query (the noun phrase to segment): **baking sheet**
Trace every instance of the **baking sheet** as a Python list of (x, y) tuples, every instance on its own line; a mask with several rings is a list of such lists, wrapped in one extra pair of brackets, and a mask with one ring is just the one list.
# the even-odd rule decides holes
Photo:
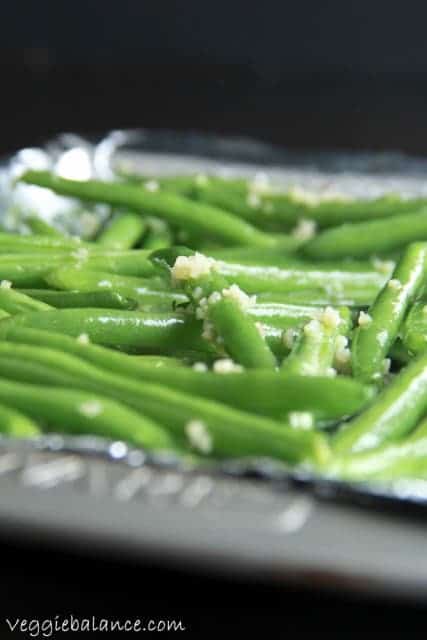
[[(402, 481), (386, 486), (353, 485), (318, 478), (304, 472), (287, 471), (282, 465), (266, 460), (229, 461), (193, 467), (172, 455), (144, 453), (121, 442), (107, 442), (99, 438), (52, 435), (30, 442), (0, 439), (0, 520), (4, 531), (14, 531), (25, 537), (34, 526), (50, 539), (59, 533), (58, 542), (89, 545), (94, 551), (104, 545), (132, 554), (157, 553), (167, 561), (197, 563), (215, 570), (244, 572), (254, 570), (272, 579), (305, 581), (314, 574), (320, 587), (343, 582), (355, 590), (388, 592), (417, 598), (427, 592), (427, 547), (424, 518), (427, 514), (427, 482)], [(101, 205), (83, 210), (73, 201), (30, 186), (13, 187), (13, 181), (24, 168), (53, 168), (63, 176), (84, 179), (92, 176), (110, 178), (115, 167), (137, 170), (147, 175), (209, 171), (223, 175), (269, 176), (275, 185), (300, 185), (320, 192), (337, 191), (368, 198), (395, 191), (407, 196), (427, 195), (427, 161), (398, 154), (293, 153), (248, 140), (224, 140), (215, 136), (144, 131), (115, 131), (93, 142), (69, 133), (47, 143), (43, 149), (26, 149), (5, 160), (0, 169), (0, 215), (10, 229), (21, 229), (18, 208), (24, 205), (72, 232), (84, 228), (88, 236), (107, 211)], [(82, 516), (71, 524), (69, 515), (75, 508)], [(385, 546), (377, 542), (385, 535)]]

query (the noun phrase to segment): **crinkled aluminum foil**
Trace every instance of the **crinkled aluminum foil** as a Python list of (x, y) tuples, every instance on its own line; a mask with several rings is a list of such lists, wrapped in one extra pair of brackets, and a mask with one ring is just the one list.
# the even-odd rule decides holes
[[(22, 210), (32, 212), (70, 232), (90, 237), (108, 213), (108, 208), (102, 205), (84, 207), (71, 199), (58, 196), (42, 188), (26, 185), (15, 185), (16, 178), (26, 169), (50, 169), (65, 177), (84, 180), (93, 177), (110, 180), (118, 169), (150, 176), (203, 173), (212, 173), (227, 177), (240, 176), (255, 178), (266, 176), (274, 187), (283, 188), (299, 186), (315, 193), (339, 192), (350, 197), (374, 198), (387, 193), (398, 193), (403, 197), (427, 196), (427, 160), (398, 153), (344, 152), (294, 152), (246, 139), (232, 139), (209, 135), (163, 131), (130, 130), (111, 132), (101, 139), (91, 141), (74, 134), (63, 134), (50, 141), (42, 148), (23, 149), (0, 164), (0, 218), (7, 229), (22, 230)], [(255, 460), (225, 462), (215, 466), (207, 463), (205, 472), (226, 474), (237, 477), (252, 476), (276, 482), (283, 480), (310, 487), (321, 497), (342, 498), (363, 502), (367, 500), (407, 501), (420, 505), (427, 504), (427, 483), (403, 481), (387, 488), (358, 486), (320, 479), (299, 471), (295, 473), (272, 461)], [(101, 456), (134, 464), (149, 464), (165, 468), (185, 469), (192, 466), (172, 455), (147, 455), (140, 451), (135, 451), (123, 443), (111, 443), (98, 438), (50, 435), (35, 441), (24, 443), (13, 442), (13, 447), (29, 447), (51, 451), (69, 451), (87, 455)], [(9, 440), (0, 438), (0, 448), (7, 448)]]

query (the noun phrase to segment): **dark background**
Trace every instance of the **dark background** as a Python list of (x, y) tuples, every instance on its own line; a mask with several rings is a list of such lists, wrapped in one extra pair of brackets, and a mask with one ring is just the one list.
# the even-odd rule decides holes
[[(427, 153), (427, 71), (426, 2), (320, 0), (309, 2), (170, 0), (37, 1), (2, 0), (0, 10), (0, 153), (38, 143), (59, 131), (101, 132), (109, 128), (142, 127), (193, 129), (254, 136), (292, 147), (333, 148), (400, 149), (416, 153)], [(0, 544), (2, 563), (2, 601), (23, 615), (23, 611), (64, 613), (129, 612), (140, 615), (141, 603), (154, 612), (186, 611), (193, 604), (200, 612), (188, 614), (196, 626), (227, 629), (236, 632), (253, 629), (268, 631), (273, 623), (290, 637), (310, 626), (317, 628), (317, 635), (329, 634), (341, 619), (347, 638), (359, 623), (365, 628), (412, 629), (425, 617), (425, 611), (394, 604), (347, 601), (333, 596), (270, 589), (261, 585), (236, 585), (200, 576), (181, 575), (152, 567), (148, 569), (100, 560), (90, 562), (86, 559), (13, 547)]]
[(287, 2), (236, 0), (209, 2), (202, 0), (77, 0), (71, 2), (3, 0), (0, 17), (0, 152), (35, 142), (63, 130), (100, 131), (113, 127), (166, 127), (246, 134), (294, 147), (397, 148), (419, 153), (427, 152), (425, 116), (427, 104), (427, 6), (425, 2), (347, 1), (334, 0)]

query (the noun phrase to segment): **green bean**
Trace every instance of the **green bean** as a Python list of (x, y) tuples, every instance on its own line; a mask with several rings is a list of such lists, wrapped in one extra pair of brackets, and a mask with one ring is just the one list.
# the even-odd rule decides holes
[(337, 199), (321, 200), (317, 203), (304, 201), (304, 195), (300, 196), (291, 191), (286, 194), (274, 194), (261, 197), (261, 205), (265, 208), (266, 204), (270, 203), (269, 207), (271, 214), (281, 218), (285, 222), (291, 223), (303, 218), (314, 220), (320, 228), (331, 227), (353, 221), (367, 221), (384, 218), (386, 222), (390, 217), (417, 211), (425, 206), (427, 202), (425, 198), (404, 199), (394, 194), (388, 194), (375, 199)]
[(328, 307), (317, 319), (312, 320), (305, 325), (289, 356), (282, 362), (282, 370), (291, 374), (304, 376), (309, 375), (326, 376), (336, 375), (336, 371), (333, 366), (338, 344), (338, 337), (348, 334), (350, 322), (350, 314), (348, 309), (341, 309), (340, 312)]
[(253, 319), (240, 307), (239, 303), (232, 299), (223, 297), (220, 293), (220, 300), (210, 303), (207, 313), (207, 317), (222, 341), (227, 351), (236, 362), (248, 368), (267, 369), (274, 369), (276, 365), (276, 360), (263, 335), (263, 328), (258, 327)]
[(232, 247), (223, 249), (206, 249), (205, 254), (221, 262), (232, 264), (245, 265), (255, 267), (277, 267), (286, 269), (299, 267), (304, 270), (341, 271), (367, 272), (371, 273), (376, 271), (388, 275), (392, 272), (394, 265), (392, 261), (371, 260), (357, 260), (352, 258), (348, 258), (337, 260), (322, 260), (321, 262), (309, 261), (294, 253), (286, 251), (281, 247), (280, 249), (272, 249), (267, 252), (256, 248), (248, 247)]
[(304, 261), (297, 258), (297, 252), (306, 241), (299, 238), (294, 235), (280, 233), (280, 243), (275, 247), (269, 248), (267, 254), (263, 248), (247, 246), (233, 246), (225, 247), (211, 243), (204, 244), (201, 238), (197, 244), (197, 248), (207, 255), (229, 262), (237, 262), (243, 264), (254, 264), (275, 265), (280, 266), (283, 261), (288, 265), (291, 261), (300, 262)]
[(33, 234), (58, 238), (64, 239), (65, 238), (64, 234), (41, 218), (37, 216), (27, 216), (25, 219), (25, 223), (27, 227), (31, 230)]
[(187, 229), (191, 232), (210, 235), (217, 238), (226, 243), (248, 245), (268, 248), (278, 244), (278, 240), (274, 237), (260, 231), (245, 222), (223, 210), (191, 201), (180, 196), (170, 193), (153, 193), (144, 188), (134, 185), (119, 183), (112, 183), (90, 180), (85, 182), (61, 178), (47, 172), (39, 171), (28, 171), (20, 178), (24, 182), (48, 188), (61, 195), (67, 195), (89, 201), (102, 202), (115, 206), (122, 206), (164, 219), (171, 224)]
[(342, 479), (356, 481), (382, 481), (398, 480), (405, 478), (427, 479), (427, 437), (425, 436), (414, 441), (409, 439), (392, 444), (386, 444), (380, 447), (351, 455), (336, 457), (326, 466), (326, 471), (329, 475)]
[(407, 309), (416, 296), (425, 279), (427, 259), (427, 244), (412, 244), (407, 249), (395, 268), (392, 279), (386, 284), (369, 310), (369, 315), (361, 318), (367, 321), (363, 325), (359, 319), (359, 326), (355, 333), (352, 349), (352, 359), (354, 375), (368, 382), (382, 377), (384, 365), (384, 359), (395, 340), (397, 336)]
[(0, 433), (11, 437), (24, 438), (33, 438), (38, 436), (42, 433), (36, 423), (34, 422), (24, 414), (3, 404), (0, 404)]
[(148, 259), (150, 252), (143, 250), (113, 251), (102, 251), (98, 250), (94, 252), (91, 249), (87, 254), (83, 251), (71, 256), (80, 265), (95, 270), (106, 271), (122, 275), (145, 277), (149, 277), (153, 275), (153, 270), (151, 264)]
[(217, 374), (210, 372), (199, 372), (192, 369), (186, 369), (177, 375), (167, 367), (153, 373), (151, 371), (141, 375), (142, 379), (214, 400), (244, 411), (277, 419), (281, 419), (290, 412), (310, 411), (320, 419), (333, 419), (342, 417), (349, 412), (360, 411), (372, 396), (372, 389), (347, 378), (334, 378), (331, 384), (331, 378), (322, 377), (294, 376), (266, 370), (247, 370), (240, 373)]
[(89, 343), (87, 344), (64, 335), (24, 328), (11, 325), (4, 335), (5, 340), (57, 350), (77, 356), (90, 363), (119, 376), (161, 385), (215, 400), (245, 411), (277, 418), (281, 417), (290, 411), (309, 411), (323, 419), (332, 419), (360, 411), (372, 397), (373, 389), (348, 378), (328, 378), (289, 376), (282, 373), (266, 371), (244, 371), (240, 373), (218, 374), (207, 372), (200, 372), (190, 368), (176, 370), (176, 363), (172, 360), (172, 366), (168, 365), (171, 359), (167, 359), (165, 366), (157, 367), (158, 356), (154, 365), (150, 356), (131, 356)]
[(413, 354), (417, 354), (426, 350), (427, 346), (427, 303), (421, 300), (414, 303), (410, 309), (402, 328), (402, 340), (405, 347)]
[[(38, 381), (47, 384), (62, 385), (67, 384), (77, 388), (89, 389), (95, 393), (105, 393), (134, 409), (143, 413), (168, 429), (173, 436), (179, 440), (188, 439), (200, 453), (211, 453), (218, 456), (268, 456), (292, 462), (304, 460), (325, 461), (330, 453), (324, 436), (311, 431), (301, 431), (270, 419), (239, 411), (218, 403), (152, 384), (137, 382), (108, 373), (93, 366), (76, 357), (53, 350), (23, 345), (0, 343), (0, 370), (13, 379)], [(99, 434), (105, 429), (115, 427), (121, 433), (116, 436), (127, 439), (121, 426), (128, 423), (122, 416), (115, 416), (106, 426), (99, 426)], [(32, 409), (46, 410), (45, 397), (35, 385), (38, 401)], [(53, 395), (49, 390), (47, 394), (52, 407)], [(10, 359), (13, 351), (13, 361), (5, 368), (5, 363)], [(57, 405), (54, 409), (62, 416), (61, 406)], [(136, 428), (129, 428), (129, 436), (134, 432)], [(3, 396), (0, 382), (0, 401)], [(55, 417), (53, 412), (49, 417), (53, 421)], [(24, 400), (27, 409), (28, 396)], [(112, 413), (105, 411), (110, 419)], [(77, 413), (82, 402), (78, 402)], [(87, 392), (85, 397), (92, 398)]]
[(0, 334), (7, 329), (7, 324), (58, 332), (77, 337), (82, 334), (86, 334), (92, 342), (131, 352), (173, 355), (196, 353), (208, 353), (214, 351), (207, 342), (201, 338), (201, 323), (179, 314), (161, 313), (146, 313), (133, 311), (111, 310), (89, 308), (85, 309), (57, 309), (41, 313), (33, 312), (22, 314), (0, 322)]
[(10, 254), (4, 255), (0, 255), (0, 280), (6, 280), (12, 282), (15, 287), (38, 287), (44, 284), (43, 276), (52, 269), (57, 267), (67, 261), (67, 254), (60, 253), (58, 254), (49, 254), (49, 260), (46, 260), (48, 254), (35, 253), (37, 254), (22, 254), (18, 261), (15, 255)]
[(0, 400), (9, 406), (28, 414), (34, 419), (43, 422), (45, 430), (54, 431), (59, 428), (67, 433), (80, 434), (94, 434), (113, 439), (122, 439), (137, 445), (149, 448), (174, 449), (173, 441), (166, 432), (153, 421), (117, 401), (90, 392), (67, 389), (12, 382), (8, 378), (8, 367), (2, 367), (2, 374), (0, 378)]
[(284, 201), (283, 196), (280, 202), (276, 198), (275, 202), (270, 193), (269, 195), (248, 189), (248, 188), (243, 191), (238, 191), (234, 189), (225, 189), (214, 184), (209, 184), (198, 187), (195, 196), (199, 201), (203, 202), (226, 209), (257, 226), (264, 229), (277, 228), (278, 225), (287, 228), (291, 227), (299, 218), (298, 208), (289, 202), (289, 206), (283, 207)]
[(86, 264), (89, 268), (93, 267), (127, 275), (151, 275), (153, 270), (148, 259), (150, 251), (146, 250), (131, 251), (110, 249), (90, 243), (85, 243), (75, 238), (40, 236), (23, 236), (0, 232), (0, 269), (12, 269), (13, 265), (18, 266), (22, 263), (24, 268), (32, 265), (41, 271), (51, 269), (67, 260), (77, 261)]
[(306, 192), (294, 189), (283, 191), (267, 184), (258, 186), (256, 181), (223, 179), (212, 176), (202, 176), (203, 179), (194, 177), (193, 182), (187, 177), (178, 177), (159, 181), (162, 186), (170, 189), (179, 190), (189, 196), (211, 204), (217, 205), (259, 225), (270, 225), (275, 222), (288, 227), (302, 218), (313, 219), (321, 227), (335, 226), (344, 222), (394, 216), (417, 210), (426, 205), (427, 199), (422, 197), (407, 199), (401, 197), (397, 194), (387, 194), (375, 199), (356, 199), (344, 196), (317, 197), (315, 193)]
[[(214, 265), (208, 259), (196, 253), (189, 256), (178, 256), (171, 269), (172, 280), (181, 285), (184, 291), (196, 307), (196, 317), (204, 318), (204, 329), (203, 334), (207, 340), (214, 340), (220, 343), (236, 362), (248, 368), (275, 368), (276, 360), (263, 334), (263, 328), (258, 326), (253, 318), (247, 313), (247, 309), (254, 301), (236, 286), (228, 287), (227, 281), (213, 269)], [(173, 260), (174, 250), (157, 251), (154, 260), (154, 264), (163, 262), (168, 265)], [(201, 267), (205, 271), (201, 275), (197, 275)]]
[(272, 369), (276, 368), (276, 361), (264, 334), (267, 328), (260, 323), (256, 323), (255, 319), (249, 315), (247, 307), (251, 306), (251, 299), (237, 287), (227, 287), (227, 283), (222, 277), (212, 273), (210, 276), (194, 279), (191, 283), (187, 282), (184, 288), (188, 296), (192, 296), (192, 288), (202, 290), (205, 297), (201, 301), (193, 297), (193, 302), (200, 305), (195, 312), (204, 314), (204, 330), (203, 334), (207, 340), (212, 340), (224, 348), (236, 362), (247, 368)]
[(157, 176), (151, 177), (139, 175), (133, 177), (137, 182), (143, 186), (153, 184), (153, 183), (163, 190), (169, 191), (181, 195), (188, 197), (193, 197), (197, 178), (195, 175), (189, 175)]
[(271, 303), (257, 303), (247, 309), (247, 313), (259, 322), (282, 329), (301, 327), (312, 319), (318, 319), (323, 310), (316, 306), (302, 305)]
[(92, 244), (81, 241), (79, 238), (66, 237), (61, 235), (57, 236), (42, 234), (44, 235), (23, 235), (7, 232), (0, 232), (0, 254), (7, 253), (7, 254), (24, 252), (28, 253), (43, 252), (70, 252), (85, 248), (90, 249)]
[(159, 187), (182, 195), (191, 196), (194, 179), (193, 175), (173, 176), (157, 176), (144, 175), (137, 171), (130, 171), (126, 162), (124, 167), (118, 166), (114, 166), (114, 172), (117, 177), (129, 183), (150, 189), (153, 191), (157, 191)]
[[(269, 298), (278, 294), (289, 294), (289, 292), (300, 292), (305, 289), (314, 290), (321, 290), (331, 299), (348, 298), (354, 304), (365, 305), (367, 300), (372, 300), (383, 286), (387, 278), (385, 274), (379, 272), (373, 268), (364, 267), (362, 271), (336, 269), (332, 270), (326, 268), (302, 264), (295, 267), (284, 268), (235, 264), (215, 260), (215, 272), (226, 279), (230, 284), (236, 284), (249, 294), (268, 294)], [(172, 248), (153, 252), (150, 257), (156, 268), (166, 274), (179, 256), (193, 255), (194, 251), (178, 246)]]
[[(212, 174), (207, 175), (203, 174), (190, 175), (160, 176), (155, 178), (161, 188), (183, 194), (189, 197), (197, 197), (199, 188), (207, 185), (211, 185), (226, 191), (245, 194), (247, 189), (247, 180), (244, 178), (238, 178), (224, 177)], [(144, 182), (148, 179), (144, 177)]]
[(427, 435), (427, 420), (425, 417), (417, 426), (415, 430), (409, 434), (406, 440), (408, 442), (414, 442), (421, 441), (425, 439)]
[[(288, 226), (303, 218), (313, 219), (321, 227), (335, 226), (350, 221), (361, 221), (376, 218), (385, 218), (418, 210), (427, 204), (426, 197), (404, 198), (395, 193), (389, 193), (374, 199), (366, 198), (353, 198), (344, 194), (335, 195), (331, 193), (329, 197), (322, 193), (319, 197), (313, 192), (292, 188), (284, 189), (280, 186), (266, 182), (259, 183), (257, 179), (233, 178), (211, 175), (198, 174), (189, 176), (155, 177), (162, 189), (168, 189), (199, 200), (218, 204), (238, 215), (253, 220), (255, 224), (270, 220), (280, 222)], [(133, 176), (132, 180), (142, 182), (142, 176)], [(123, 174), (125, 178), (129, 179), (129, 175)]]
[(374, 449), (351, 455), (336, 458), (327, 465), (328, 472), (343, 479), (358, 480), (398, 480), (404, 477), (427, 479), (427, 420), (423, 420), (409, 436), (395, 444), (387, 444)]
[(232, 176), (225, 176), (209, 173), (176, 174), (174, 175), (143, 175), (139, 173), (129, 173), (126, 169), (123, 173), (119, 172), (117, 175), (127, 180), (143, 185), (147, 185), (152, 189), (158, 187), (164, 190), (170, 191), (193, 197), (196, 193), (197, 187), (209, 184), (225, 189), (239, 193), (245, 193), (247, 189), (247, 178)]
[[(187, 368), (188, 365), (184, 359), (175, 358), (171, 356), (158, 356), (139, 354), (130, 355), (128, 354), (121, 354), (125, 357), (137, 362), (145, 368), (151, 369), (166, 368), (171, 369), (180, 368)], [(71, 337), (61, 335), (61, 340), (70, 340), (71, 342), (75, 342)], [(65, 349), (64, 352), (74, 353), (80, 356), (80, 352)], [(95, 347), (95, 349), (103, 349), (105, 348), (95, 345), (89, 345)], [(43, 336), (52, 335), (51, 333), (43, 332)], [(107, 349), (108, 356), (111, 356), (111, 351)], [(23, 331), (29, 331), (33, 332), (33, 330), (28, 330), (24, 329)], [(58, 336), (62, 334), (55, 334)]]
[(131, 297), (126, 297), (115, 291), (91, 291), (85, 292), (72, 290), (70, 291), (60, 291), (45, 289), (23, 289), (18, 292), (57, 308), (82, 308), (87, 307), (98, 308), (132, 310), (137, 309), (137, 301)]
[(315, 307), (338, 306), (343, 306), (357, 308), (369, 306), (375, 298), (376, 294), (375, 290), (366, 291), (364, 298), (361, 292), (358, 292), (358, 300), (357, 302), (352, 298), (347, 297), (337, 290), (336, 292), (326, 292), (321, 289), (303, 289), (296, 291), (279, 292), (272, 293), (266, 292), (257, 294), (257, 300), (260, 305), (268, 305), (272, 304), (285, 305), (302, 305)]
[(70, 253), (21, 253), (18, 260), (15, 254), (0, 255), (0, 280), (9, 280), (17, 287), (43, 287), (44, 281), (44, 276), (53, 270), (66, 265), (75, 266), (83, 266), (88, 269), (92, 269), (125, 275), (147, 277), (153, 274), (153, 267), (146, 259), (147, 253), (138, 251), (121, 252), (87, 253), (85, 249)]
[[(202, 337), (202, 323), (191, 319), (187, 314), (168, 312), (159, 304), (154, 304), (155, 309), (149, 311), (150, 306), (144, 307), (145, 311), (136, 312), (123, 310), (92, 308), (62, 308), (48, 312), (49, 316), (43, 319), (36, 313), (27, 313), (14, 317), (14, 321), (22, 326), (56, 331), (77, 336), (82, 333), (87, 333), (94, 342), (129, 352), (162, 353), (184, 356), (193, 356), (197, 359), (206, 359), (218, 353), (218, 346), (209, 342)], [(282, 329), (261, 323), (265, 340), (277, 357), (283, 357), (288, 351), (282, 339)], [(0, 331), (4, 328), (2, 323)], [(73, 328), (73, 322), (77, 323)]]
[(226, 210), (254, 225), (263, 229), (270, 229), (279, 222), (282, 226), (289, 227), (289, 220), (285, 220), (277, 215), (277, 211), (273, 212), (271, 202), (267, 200), (265, 196), (255, 192), (227, 188), (221, 185), (209, 183), (202, 185), (195, 185), (192, 197), (200, 202)]
[(302, 259), (290, 250), (281, 247), (278, 249), (271, 249), (267, 252), (263, 249), (248, 247), (239, 247), (233, 247), (205, 248), (202, 252), (206, 255), (220, 261), (233, 264), (237, 264), (253, 266), (273, 266), (284, 267), (306, 265), (306, 261)]
[(337, 270), (329, 270), (296, 267), (287, 269), (274, 267), (261, 267), (218, 262), (218, 271), (231, 283), (235, 283), (249, 294), (258, 294), (262, 293), (279, 294), (297, 291), (319, 289), (332, 299), (339, 297), (349, 299), (355, 304), (365, 305), (367, 300), (372, 300), (382, 287), (385, 281), (385, 276), (373, 270), (360, 272)]
[(169, 247), (173, 245), (173, 235), (168, 225), (162, 220), (152, 218), (147, 219), (149, 226), (148, 232), (143, 241), (143, 248), (152, 251)]
[(48, 304), (47, 304), (11, 288), (0, 286), (0, 309), (1, 309), (11, 315), (15, 315), (21, 313), (36, 311), (48, 311), (54, 308)]
[[(406, 199), (401, 197), (397, 194), (387, 194), (375, 199), (358, 199), (340, 200), (334, 199), (322, 201), (317, 204), (305, 206), (304, 211), (300, 210), (299, 217), (304, 217), (315, 220), (319, 227), (331, 227), (350, 221), (366, 221), (383, 218), (387, 220), (391, 217), (417, 211), (426, 206), (427, 202), (426, 198), (418, 198)], [(295, 196), (293, 198), (295, 202)]]
[(147, 227), (146, 223), (140, 215), (132, 212), (124, 212), (116, 215), (105, 229), (100, 234), (97, 239), (97, 244), (113, 250), (124, 250), (129, 249), (136, 245), (143, 235)]
[(388, 441), (395, 440), (409, 433), (416, 425), (427, 409), (427, 355), (423, 354), (409, 363), (381, 392), (374, 403), (366, 409), (358, 416), (342, 427), (333, 438), (333, 449), (338, 454), (361, 451), (377, 447)]
[(386, 218), (419, 210), (427, 205), (427, 198), (404, 199), (394, 194), (389, 194), (376, 199), (350, 199), (338, 198), (322, 199), (316, 202), (316, 196), (309, 193), (306, 200), (304, 192), (300, 194), (291, 190), (287, 192), (256, 190), (249, 182), (246, 193), (233, 190), (227, 190), (214, 184), (209, 184), (197, 186), (196, 197), (202, 201), (224, 208), (256, 224), (264, 227), (279, 223), (288, 228), (303, 218), (315, 221), (320, 228), (331, 227), (351, 221), (363, 221), (378, 218)]
[(188, 302), (188, 298), (182, 292), (165, 289), (163, 282), (155, 279), (150, 280), (128, 276), (121, 276), (101, 271), (89, 270), (83, 267), (69, 266), (52, 271), (44, 278), (50, 286), (63, 290), (70, 291), (76, 290), (88, 293), (95, 291), (102, 293), (116, 293), (135, 300), (144, 308), (150, 307), (168, 310), (172, 309), (174, 305), (184, 304)]
[(23, 272), (32, 267), (36, 276), (63, 264), (67, 259), (74, 262), (83, 263), (89, 268), (108, 271), (124, 275), (139, 276), (152, 276), (153, 270), (148, 258), (151, 252), (147, 250), (121, 251), (105, 248), (92, 243), (85, 243), (75, 238), (40, 236), (23, 236), (15, 234), (0, 232), (0, 279), (10, 279), (7, 274), (13, 274), (15, 279), (19, 278), (20, 267)]
[(322, 232), (304, 246), (302, 250), (307, 257), (317, 259), (331, 259), (351, 256), (358, 257), (381, 254), (402, 247), (411, 242), (415, 242), (419, 240), (427, 240), (427, 207), (421, 210), (394, 216), (391, 223), (389, 219), (376, 219), (365, 222), (346, 224)]

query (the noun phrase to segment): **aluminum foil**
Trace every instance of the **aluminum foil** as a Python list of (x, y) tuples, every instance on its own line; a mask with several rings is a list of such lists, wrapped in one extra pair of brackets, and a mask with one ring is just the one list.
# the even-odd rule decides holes
[[(151, 176), (209, 172), (225, 177), (244, 176), (255, 179), (268, 179), (273, 187), (283, 188), (297, 186), (321, 194), (338, 192), (351, 197), (374, 198), (387, 193), (398, 193), (403, 197), (427, 196), (427, 160), (398, 153), (294, 152), (246, 139), (221, 138), (217, 136), (167, 131), (112, 131), (98, 140), (89, 140), (75, 134), (63, 134), (50, 141), (42, 148), (23, 149), (0, 164), (0, 221), (9, 229), (23, 231), (22, 210), (35, 213), (70, 233), (91, 237), (108, 213), (108, 208), (101, 205), (83, 207), (79, 202), (58, 196), (45, 189), (27, 185), (16, 185), (16, 178), (28, 168), (53, 170), (63, 177), (84, 180), (93, 177), (109, 180), (122, 171)], [(423, 509), (427, 508), (427, 483), (403, 481), (385, 486), (354, 485), (323, 479), (302, 471), (289, 470), (282, 464), (267, 460), (233, 460), (216, 464), (206, 463), (197, 467), (198, 472), (235, 478), (251, 477), (275, 484), (279, 482), (305, 488), (323, 499), (341, 500), (374, 505), (388, 505), (411, 504)], [(34, 441), (20, 442), (0, 438), (0, 450), (17, 449), (77, 453), (86, 458), (92, 456), (121, 462), (132, 467), (147, 465), (166, 470), (172, 468), (182, 473), (195, 472), (194, 464), (173, 455), (147, 453), (129, 447), (123, 442), (110, 442), (94, 437), (71, 437), (59, 435), (49, 435)]]

